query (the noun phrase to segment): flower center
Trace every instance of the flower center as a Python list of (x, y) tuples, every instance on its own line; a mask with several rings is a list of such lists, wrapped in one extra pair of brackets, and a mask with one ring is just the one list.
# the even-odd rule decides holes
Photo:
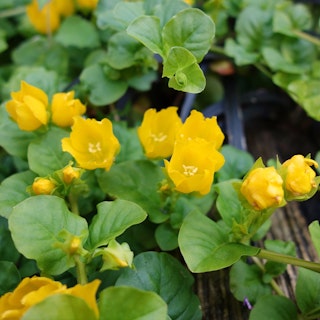
[(186, 176), (192, 176), (197, 173), (198, 169), (197, 167), (191, 165), (187, 166), (189, 165), (182, 165), (183, 169), (183, 174)]
[(88, 150), (91, 153), (95, 153), (101, 151), (101, 146), (100, 142), (96, 142), (98, 143), (93, 144), (95, 143), (89, 143)]
[(156, 142), (162, 142), (167, 138), (167, 134), (166, 136), (163, 132), (162, 132), (155, 134), (156, 133), (151, 133), (150, 135), (152, 139)]

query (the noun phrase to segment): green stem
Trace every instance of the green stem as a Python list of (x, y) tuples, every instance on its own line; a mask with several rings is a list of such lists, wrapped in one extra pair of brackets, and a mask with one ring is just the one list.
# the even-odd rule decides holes
[(18, 7), (11, 9), (4, 10), (0, 12), (0, 18), (5, 18), (9, 17), (14, 16), (25, 13), (25, 6), (18, 6)]
[(279, 253), (274, 252), (263, 249), (262, 248), (256, 256), (259, 258), (277, 262), (281, 263), (290, 264), (296, 266), (301, 267), (320, 273), (320, 263), (316, 263), (314, 262), (308, 261), (294, 257), (288, 255), (284, 255)]
[[(270, 283), (270, 284), (275, 292), (279, 295), (281, 296), (285, 296), (285, 295), (282, 290), (273, 278)], [(257, 266), (264, 272), (265, 272), (265, 268), (262, 262), (256, 257), (252, 257), (252, 259)]]
[(320, 39), (317, 38), (305, 32), (298, 30), (293, 30), (293, 33), (300, 38), (308, 41), (318, 46), (320, 46)]
[(76, 197), (71, 193), (69, 193), (68, 198), (70, 206), (72, 212), (78, 215), (80, 215), (78, 204), (77, 197)]
[(255, 63), (254, 66), (266, 76), (269, 78), (272, 78), (273, 74), (272, 76), (272, 73), (267, 70), (265, 66), (264, 66), (260, 63)]
[(210, 51), (212, 51), (216, 53), (217, 53), (227, 56), (227, 55), (224, 49), (223, 48), (218, 46), (212, 45), (210, 49)]
[(75, 256), (74, 254), (74, 259), (76, 266), (77, 280), (78, 284), (84, 284), (88, 283), (87, 275), (86, 274), (85, 265), (82, 261), (80, 256), (76, 254)]

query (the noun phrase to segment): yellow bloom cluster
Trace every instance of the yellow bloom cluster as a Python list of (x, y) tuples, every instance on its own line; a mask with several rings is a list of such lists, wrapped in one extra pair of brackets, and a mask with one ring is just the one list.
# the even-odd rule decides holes
[(77, 8), (85, 10), (94, 10), (97, 5), (99, 0), (49, 0), (44, 6), (40, 7), (38, 0), (33, 0), (26, 8), (27, 17), (34, 28), (39, 32), (43, 34), (48, 34), (53, 32), (58, 29), (63, 18), (71, 15), (75, 12)]
[(28, 309), (50, 296), (58, 294), (66, 294), (75, 296), (84, 300), (87, 304), (94, 312), (98, 319), (99, 312), (96, 300), (96, 293), (100, 284), (100, 280), (95, 280), (87, 284), (83, 285), (78, 284), (74, 287), (68, 288), (60, 282), (51, 280), (51, 279), (44, 277), (37, 277), (35, 276), (31, 278), (24, 278), (13, 292), (5, 293), (0, 299), (0, 319), (19, 320)]
[(171, 157), (169, 161), (164, 159), (165, 167), (168, 176), (174, 184), (176, 190), (182, 193), (187, 193), (196, 192), (202, 195), (207, 194), (210, 190), (214, 177), (214, 173), (220, 169), (224, 163), (224, 158), (222, 154), (217, 151), (221, 146), (224, 139), (224, 135), (218, 125), (216, 117), (209, 118), (205, 118), (201, 112), (193, 110), (183, 125), (178, 115), (176, 107), (169, 107), (158, 112), (154, 109), (147, 110), (142, 121), (141, 125), (138, 129), (138, 135), (147, 157), (153, 159)]
[(11, 95), (12, 100), (7, 102), (6, 107), (7, 111), (11, 117), (18, 125), (21, 130), (32, 131), (39, 129), (39, 128), (48, 124), (51, 115), (53, 123), (61, 127), (67, 127), (72, 125), (74, 116), (85, 114), (86, 109), (85, 105), (82, 104), (79, 99), (74, 99), (74, 93), (73, 91), (65, 93), (57, 93), (53, 95), (50, 111), (50, 107), (47, 94), (42, 90), (23, 81), (21, 81), (20, 91), (12, 92)]
[(317, 189), (316, 173), (310, 166), (318, 167), (317, 162), (301, 155), (296, 155), (283, 163), (277, 171), (274, 167), (262, 167), (251, 170), (247, 175), (241, 185), (240, 191), (252, 207), (256, 210), (261, 210), (278, 207), (284, 204), (286, 200), (298, 200), (307, 197)]

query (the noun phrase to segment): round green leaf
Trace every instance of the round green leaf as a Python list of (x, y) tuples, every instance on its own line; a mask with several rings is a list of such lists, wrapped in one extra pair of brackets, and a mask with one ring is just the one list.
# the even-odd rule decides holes
[(72, 158), (70, 154), (62, 151), (61, 140), (63, 137), (69, 136), (69, 132), (58, 127), (52, 126), (46, 133), (37, 139), (30, 143), (28, 150), (28, 160), (30, 169), (35, 172), (40, 176), (45, 176), (51, 174), (55, 171), (61, 169), (67, 165)]
[(71, 16), (66, 18), (62, 23), (55, 36), (55, 38), (58, 42), (67, 47), (72, 46), (79, 48), (94, 48), (100, 46), (99, 36), (97, 30), (94, 26), (94, 24), (78, 15), (76, 16)]
[(240, 259), (243, 256), (255, 256), (261, 249), (237, 243), (233, 243), (229, 241), (228, 228), (227, 230), (217, 223), (198, 212), (192, 212), (185, 218), (180, 230), (178, 240), (180, 249), (189, 269), (193, 272), (206, 272), (221, 269), (230, 266)]
[(69, 320), (95, 320), (97, 319), (93, 311), (84, 300), (78, 297), (67, 294), (56, 294), (49, 297), (31, 307), (23, 316), (20, 320), (28, 320), (43, 319), (44, 315), (46, 320), (68, 319)]
[(297, 310), (295, 304), (290, 300), (286, 297), (282, 296), (271, 295), (267, 295), (260, 298), (252, 310), (250, 314), (249, 320), (296, 320), (298, 319)]
[(178, 246), (178, 231), (177, 229), (173, 229), (171, 225), (168, 223), (162, 223), (156, 228), (155, 233), (155, 238), (161, 250), (165, 251), (169, 251), (177, 248)]
[(98, 204), (98, 212), (93, 219), (89, 229), (90, 233), (89, 242), (89, 246), (94, 249), (100, 246), (107, 245), (109, 241), (115, 238), (124, 232), (128, 228), (131, 226), (139, 223), (146, 219), (147, 215), (145, 211), (141, 207), (134, 203), (126, 200), (118, 199), (114, 201), (105, 201)]
[(134, 258), (134, 262), (135, 269), (125, 269), (116, 282), (115, 286), (129, 285), (141, 289), (155, 292), (161, 296), (168, 306), (168, 314), (172, 320), (181, 320), (188, 319), (192, 320), (201, 319), (201, 313), (199, 300), (193, 291), (193, 284), (194, 280), (190, 273), (182, 266), (180, 262), (167, 253), (146, 252), (138, 255)]
[(99, 300), (100, 320), (167, 320), (167, 305), (155, 292), (149, 292), (130, 287), (122, 286), (124, 287), (110, 287), (104, 290), (100, 293)]
[(167, 54), (172, 47), (178, 46), (183, 47), (191, 52), (195, 57), (197, 62), (201, 61), (210, 48), (215, 34), (215, 25), (211, 18), (202, 11), (201, 9), (189, 8), (178, 13), (169, 20), (165, 25), (162, 31), (162, 35), (164, 50)]
[(97, 106), (103, 106), (114, 102), (120, 98), (126, 91), (128, 86), (125, 80), (113, 80), (107, 77), (104, 72), (101, 66), (97, 64), (89, 66), (83, 70), (80, 76), (81, 83), (83, 84), (89, 95), (89, 99), (91, 103)]
[(31, 197), (21, 202), (13, 209), (9, 219), (9, 226), (16, 248), (27, 258), (36, 260), (39, 268), (44, 272), (48, 274), (57, 275), (63, 273), (74, 265), (73, 259), (70, 259), (64, 251), (56, 245), (65, 239), (59, 238), (59, 233), (64, 230), (76, 236), (85, 236), (88, 231), (87, 223), (85, 219), (76, 215), (69, 211), (64, 200), (55, 196), (48, 196), (44, 195)]
[(110, 171), (101, 173), (98, 178), (99, 185), (104, 192), (114, 197), (123, 199), (137, 203), (140, 206), (147, 212), (151, 221), (156, 223), (160, 223), (168, 219), (168, 215), (162, 212), (162, 205), (160, 195), (158, 192), (159, 184), (164, 177), (163, 173), (160, 167), (152, 162), (147, 160), (137, 160), (135, 161), (130, 161), (122, 162), (111, 167)]
[(160, 18), (153, 16), (141, 16), (137, 18), (132, 22), (131, 22), (127, 29), (127, 33), (134, 38), (139, 41), (149, 49), (153, 52), (163, 56), (162, 45), (161, 31), (160, 24)]
[(22, 172), (14, 174), (9, 177), (3, 181), (0, 186), (0, 215), (4, 217), (8, 218), (11, 212), (13, 207), (23, 200), (30, 196), (26, 190), (28, 186), (32, 184), (36, 174), (30, 171), (25, 171), (27, 172)]

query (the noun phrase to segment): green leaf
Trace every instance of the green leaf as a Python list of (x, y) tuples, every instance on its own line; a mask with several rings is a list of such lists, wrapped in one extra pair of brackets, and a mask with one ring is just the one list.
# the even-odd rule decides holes
[(103, 70), (102, 66), (98, 64), (94, 64), (86, 68), (84, 68), (80, 76), (80, 80), (84, 87), (86, 91), (88, 91), (89, 96), (88, 97), (91, 103), (97, 106), (104, 106), (114, 102), (120, 98), (126, 91), (128, 86), (125, 80), (113, 80), (107, 77)]
[(239, 199), (237, 192), (232, 184), (236, 181), (234, 180), (228, 180), (223, 182), (215, 184), (214, 187), (218, 194), (216, 205), (218, 211), (220, 215), (226, 224), (230, 227), (232, 227), (234, 222), (241, 223), (243, 219), (242, 214), (242, 205)]
[(252, 166), (254, 162), (253, 156), (250, 153), (236, 148), (231, 145), (224, 145), (220, 151), (223, 155), (225, 159), (225, 163), (221, 169), (216, 173), (215, 177), (219, 182), (230, 179), (236, 179), (241, 178), (249, 171)]
[(160, 186), (160, 182), (164, 179), (164, 175), (160, 167), (152, 162), (147, 160), (137, 160), (135, 161), (128, 161), (113, 165), (108, 172), (103, 172), (98, 178), (99, 185), (103, 191), (113, 197), (122, 199), (134, 202), (143, 208), (148, 214), (151, 221), (156, 223), (160, 223), (168, 219), (169, 217), (162, 209), (162, 205), (160, 195), (158, 192)]
[(123, 32), (119, 32), (110, 37), (108, 44), (107, 62), (111, 67), (119, 70), (123, 69), (128, 68), (136, 64), (139, 60), (137, 59), (139, 51), (143, 48), (142, 45), (130, 36), (124, 31)]
[(0, 215), (6, 218), (8, 218), (14, 206), (30, 196), (27, 191), (27, 187), (32, 184), (36, 176), (37, 175), (30, 171), (25, 172), (17, 173), (10, 176), (7, 179), (3, 180), (0, 186)]
[(238, 15), (236, 22), (237, 42), (248, 52), (252, 52), (254, 53), (259, 52), (260, 48), (274, 42), (273, 41), (272, 18), (273, 10), (265, 10), (258, 7), (252, 6), (248, 6)]
[(58, 30), (55, 36), (56, 41), (67, 47), (69, 46), (73, 46), (77, 48), (97, 48), (100, 44), (99, 37), (98, 33), (93, 24), (85, 19), (78, 16), (70, 16), (65, 18)]
[(120, 143), (121, 147), (120, 152), (117, 156), (115, 162), (118, 163), (123, 162), (128, 160), (132, 160), (145, 159), (145, 158), (141, 144), (137, 134), (137, 128), (128, 128), (126, 123), (122, 123), (117, 121), (113, 123), (113, 131), (115, 135), (118, 139)]
[(168, 55), (172, 47), (182, 47), (188, 50), (195, 57), (197, 62), (200, 62), (209, 50), (212, 44), (215, 33), (215, 25), (211, 18), (202, 11), (202, 10), (194, 8), (188, 8), (178, 13), (169, 20), (165, 25), (162, 31), (163, 47), (165, 55), (166, 57)]
[(188, 319), (192, 320), (201, 319), (201, 314), (198, 297), (193, 292), (193, 284), (194, 280), (190, 273), (181, 265), (181, 263), (170, 255), (165, 253), (149, 252), (138, 254), (134, 259), (134, 263), (135, 269), (125, 269), (116, 282), (115, 286), (129, 285), (141, 289), (156, 292), (168, 304), (168, 314), (172, 320), (181, 320)]
[(171, 225), (168, 223), (162, 223), (156, 228), (155, 233), (155, 238), (157, 242), (157, 243), (162, 251), (168, 251), (176, 249), (178, 246), (178, 231), (177, 229), (173, 229)]
[(267, 64), (270, 68), (272, 71), (276, 72), (280, 71), (289, 73), (298, 74), (306, 70), (303, 66), (295, 64), (291, 62), (286, 60), (277, 49), (269, 47), (267, 47), (262, 49), (262, 55)]
[(167, 59), (163, 63), (163, 76), (170, 77), (169, 83), (169, 87), (182, 91), (187, 92), (194, 93), (198, 93), (204, 90), (206, 83), (204, 75), (199, 65), (197, 64), (196, 59), (188, 50), (182, 47), (174, 47), (170, 49)]
[(133, 37), (144, 45), (153, 52), (158, 54), (162, 56), (164, 55), (163, 50), (162, 39), (161, 35), (160, 20), (158, 17), (152, 16), (140, 16), (129, 24), (127, 31), (128, 34)]
[(44, 38), (35, 38), (33, 37), (21, 43), (16, 49), (12, 51), (12, 57), (15, 64), (20, 65), (26, 65), (30, 66), (32, 65), (36, 65), (44, 67), (49, 70), (54, 70), (60, 74), (66, 74), (68, 66), (68, 54), (65, 48), (61, 45), (52, 41), (48, 43), (48, 39)]
[(277, 33), (283, 34), (289, 36), (295, 36), (294, 31), (297, 30), (309, 30), (312, 26), (312, 17), (311, 13), (308, 9), (304, 4), (294, 4), (290, 2), (282, 2), (284, 3), (277, 5), (273, 15), (273, 31)]
[[(294, 242), (290, 241), (272, 240), (269, 239), (264, 242), (266, 249), (270, 251), (276, 252), (281, 254), (293, 256), (295, 257), (296, 255), (296, 248)], [(266, 276), (265, 279), (267, 281), (272, 279), (272, 278), (277, 276), (281, 274), (286, 271), (287, 265), (285, 264), (279, 263), (271, 261), (267, 261), (265, 265)]]
[[(320, 256), (320, 228), (319, 221), (315, 220), (308, 226), (309, 231), (312, 241), (313, 244), (317, 252), (318, 256)], [(318, 156), (320, 156), (320, 153), (318, 153)]]
[(98, 204), (97, 208), (98, 212), (93, 219), (89, 229), (90, 233), (89, 240), (88, 238), (90, 249), (96, 249), (97, 247), (107, 245), (109, 242), (111, 240), (122, 234), (125, 230), (131, 226), (139, 223), (146, 219), (147, 215), (143, 209), (135, 203), (124, 200), (118, 199), (114, 201), (105, 201)]
[[(296, 298), (298, 306), (304, 315), (309, 319), (316, 319), (320, 317), (320, 303), (319, 299), (320, 293), (320, 278), (319, 273), (303, 268), (299, 268), (296, 286)], [(314, 316), (309, 318), (310, 315)]]
[(18, 285), (21, 280), (21, 277), (18, 270), (13, 262), (5, 261), (0, 261), (0, 271), (1, 269), (0, 278), (0, 295), (2, 295), (6, 293), (6, 292), (13, 291), (17, 285)]
[(9, 228), (12, 234), (13, 240), (18, 251), (28, 258), (36, 260), (39, 268), (44, 272), (48, 274), (55, 275), (61, 274), (74, 266), (74, 261), (68, 257), (66, 253), (56, 245), (64, 241), (59, 236), (60, 232), (64, 230), (76, 236), (82, 236), (86, 238), (88, 231), (87, 223), (85, 219), (76, 215), (69, 211), (64, 200), (55, 196), (34, 196), (21, 202), (13, 209), (9, 219)]
[(0, 143), (1, 147), (7, 151), (10, 155), (16, 156), (23, 159), (27, 159), (27, 149), (29, 144), (37, 135), (33, 132), (29, 132), (20, 130), (17, 124), (11, 119), (10, 120), (9, 116), (3, 103), (0, 107)]
[[(17, 263), (19, 258), (20, 258), (20, 254), (16, 249), (12, 240), (11, 234), (8, 228), (8, 222), (6, 218), (0, 217), (0, 254), (1, 260), (7, 261), (10, 262)], [(19, 262), (19, 266), (20, 268), (20, 264)]]
[(226, 40), (225, 45), (225, 50), (226, 54), (234, 58), (236, 65), (240, 66), (253, 64), (258, 61), (259, 57), (259, 53), (251, 52), (247, 51), (244, 47), (235, 42), (233, 39), (230, 38)]
[(205, 216), (196, 212), (192, 212), (186, 217), (181, 227), (178, 239), (180, 249), (182, 254), (189, 269), (193, 272), (207, 272), (221, 269), (230, 266), (239, 260), (243, 256), (255, 256), (261, 249), (237, 243), (229, 242), (229, 235), (227, 230), (217, 223)]
[(99, 298), (99, 302), (100, 320), (133, 320), (131, 319), (140, 320), (167, 320), (167, 305), (155, 292), (149, 292), (130, 287), (124, 286), (122, 287), (109, 287), (101, 292)]
[(260, 268), (254, 264), (250, 265), (241, 260), (240, 260), (231, 267), (230, 272), (230, 289), (235, 298), (240, 301), (244, 301), (245, 298), (247, 298), (251, 304), (255, 304), (262, 296), (272, 293), (272, 289), (270, 285), (263, 282), (263, 274)]
[(258, 301), (255, 305), (250, 314), (249, 320), (297, 320), (298, 318), (297, 309), (293, 301), (292, 301), (286, 297), (282, 296), (272, 295), (267, 295), (258, 300)]
[(30, 320), (41, 319), (45, 314), (45, 319), (48, 320), (66, 319), (71, 320), (95, 320), (97, 319), (93, 311), (84, 300), (78, 297), (72, 295), (66, 294), (55, 294), (34, 305), (29, 309), (26, 312), (20, 320)]
[(51, 174), (55, 171), (61, 169), (67, 165), (73, 157), (70, 154), (62, 151), (61, 139), (67, 136), (69, 136), (69, 132), (58, 127), (52, 126), (46, 133), (37, 139), (30, 143), (28, 150), (28, 160), (30, 169), (36, 173), (40, 176), (45, 176)]

